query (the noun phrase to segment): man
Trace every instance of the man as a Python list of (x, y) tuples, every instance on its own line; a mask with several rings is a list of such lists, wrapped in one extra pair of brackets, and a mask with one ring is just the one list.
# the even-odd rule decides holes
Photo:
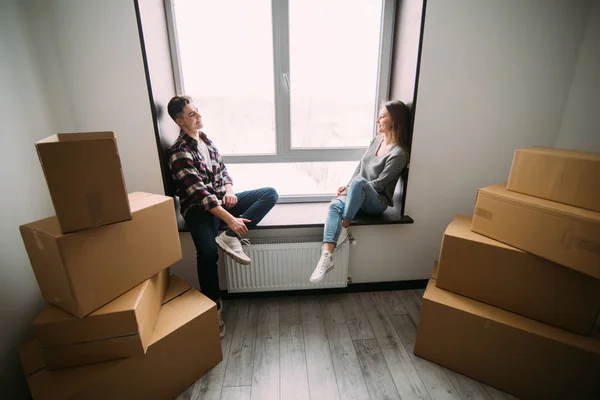
[[(216, 147), (201, 129), (203, 128), (202, 119), (197, 107), (189, 96), (175, 96), (168, 102), (168, 113), (181, 129), (180, 136), (170, 148), (168, 162), (175, 185), (176, 194), (180, 197), (181, 213), (191, 234), (197, 251), (197, 270), (202, 293), (217, 303), (219, 312), (219, 325), (221, 337), (225, 336), (225, 327), (221, 315), (222, 307), (218, 275), (218, 256), (217, 245), (228, 255), (241, 264), (250, 264), (250, 258), (244, 253), (240, 239), (252, 228), (258, 224), (277, 202), (278, 195), (274, 188), (265, 188), (237, 193), (233, 192), (233, 182)], [(226, 230), (217, 236), (221, 221), (227, 226)]]

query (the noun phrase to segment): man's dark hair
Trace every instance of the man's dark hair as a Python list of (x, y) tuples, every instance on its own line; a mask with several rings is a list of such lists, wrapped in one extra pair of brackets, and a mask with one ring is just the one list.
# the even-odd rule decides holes
[(182, 113), (185, 106), (193, 101), (191, 97), (184, 95), (180, 96), (176, 96), (172, 98), (169, 102), (167, 107), (168, 113), (175, 122), (180, 113)]

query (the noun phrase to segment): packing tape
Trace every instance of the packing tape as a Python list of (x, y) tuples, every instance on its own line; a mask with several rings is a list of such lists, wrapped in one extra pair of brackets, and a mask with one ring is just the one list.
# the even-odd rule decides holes
[(565, 231), (562, 240), (562, 244), (564, 248), (568, 250), (572, 247), (598, 255), (600, 255), (600, 243), (595, 242), (581, 237), (577, 237), (573, 231), (569, 229)]
[(86, 193), (86, 202), (89, 220), (93, 225), (100, 225), (103, 221), (104, 218), (102, 210), (102, 203), (100, 193), (96, 191), (92, 192)]
[(37, 231), (33, 231), (33, 235), (36, 245), (39, 250), (44, 250), (44, 246), (42, 241), (40, 237), (40, 235)]
[(483, 209), (479, 207), (476, 207), (475, 210), (475, 215), (485, 219), (492, 220), (493, 218), (493, 213), (487, 210)]
[(600, 255), (600, 243), (598, 243), (585, 239), (580, 238), (576, 238), (575, 241), (575, 245), (582, 250), (598, 255)]

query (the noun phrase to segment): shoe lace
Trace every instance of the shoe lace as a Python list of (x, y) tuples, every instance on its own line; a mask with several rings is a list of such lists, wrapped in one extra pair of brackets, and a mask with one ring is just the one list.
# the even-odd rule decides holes
[(328, 259), (329, 257), (328, 255), (324, 254), (321, 255), (321, 259), (319, 262), (317, 267), (320, 272), (325, 271), (326, 269), (326, 265), (323, 259)]
[(243, 245), (250, 246), (251, 244), (250, 240), (245, 238), (241, 239), (240, 238), (240, 243)]

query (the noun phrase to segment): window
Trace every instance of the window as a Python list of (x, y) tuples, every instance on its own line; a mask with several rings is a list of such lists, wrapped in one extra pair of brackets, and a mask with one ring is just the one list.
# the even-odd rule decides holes
[(233, 0), (223, 1), (201, 0), (166, 0), (177, 91), (193, 97), (203, 116), (206, 132), (222, 153), (238, 190), (275, 185), (284, 201), (305, 201), (331, 198), (338, 185), (347, 183), (375, 131), (375, 119), (379, 104), (388, 97), (395, 0)]

